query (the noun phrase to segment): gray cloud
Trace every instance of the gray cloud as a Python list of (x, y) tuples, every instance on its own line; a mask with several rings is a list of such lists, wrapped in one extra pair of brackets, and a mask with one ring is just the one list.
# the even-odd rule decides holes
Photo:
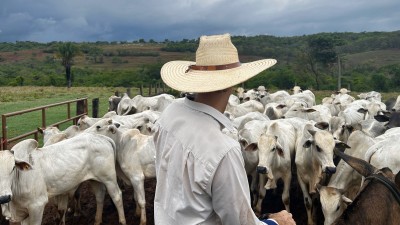
[(128, 0), (73, 0), (65, 1), (43, 0), (1, 0), (0, 5), (0, 41), (12, 42), (25, 40), (42, 42), (59, 41), (112, 41), (137, 40), (141, 38), (161, 41), (165, 39), (176, 40), (197, 38), (204, 34), (213, 34), (229, 32), (233, 35), (252, 35), (267, 34), (277, 36), (289, 36), (327, 32), (393, 31), (400, 29), (400, 5), (397, 0), (335, 0), (248, 0), (244, 1), (232, 0)]

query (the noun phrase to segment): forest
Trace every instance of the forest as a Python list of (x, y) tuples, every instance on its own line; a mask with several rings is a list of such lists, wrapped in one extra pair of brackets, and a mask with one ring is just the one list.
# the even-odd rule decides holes
[[(303, 89), (320, 90), (337, 90), (340, 86), (356, 91), (374, 90), (379, 91), (400, 91), (400, 31), (393, 32), (327, 33), (288, 37), (280, 37), (264, 35), (250, 36), (232, 36), (232, 41), (238, 50), (241, 62), (244, 63), (264, 58), (274, 58), (278, 60), (277, 65), (246, 82), (243, 86), (250, 88), (263, 85), (269, 89), (289, 89), (295, 85), (300, 85)], [(195, 53), (198, 43), (198, 39), (185, 39), (177, 41), (166, 40), (159, 42), (152, 40), (140, 39), (136, 41), (122, 41), (108, 42), (104, 41), (71, 43), (67, 42), (59, 42), (41, 43), (26, 41), (6, 42), (0, 43), (0, 86), (48, 86), (133, 87), (161, 83), (159, 70), (164, 63), (173, 60), (188, 60), (195, 61)], [(65, 56), (71, 48), (74, 54), (66, 60)]]

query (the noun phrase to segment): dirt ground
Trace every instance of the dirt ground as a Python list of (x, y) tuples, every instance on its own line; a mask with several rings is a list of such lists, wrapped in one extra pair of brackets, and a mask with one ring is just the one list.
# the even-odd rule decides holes
[[(71, 214), (67, 214), (66, 221), (66, 225), (90, 225), (94, 224), (94, 217), (96, 209), (95, 197), (91, 192), (90, 186), (84, 183), (82, 193), (81, 203), (84, 216), (76, 217)], [(290, 192), (291, 196), (291, 211), (296, 222), (299, 225), (307, 224), (307, 218), (300, 187), (297, 184), (297, 180), (293, 179)], [(282, 188), (282, 183), (278, 182), (278, 189), (268, 191), (264, 200), (262, 209), (263, 213), (271, 212), (277, 212), (284, 209), (281, 198)], [(133, 189), (130, 187), (122, 188), (123, 194), (125, 215), (128, 225), (138, 225), (140, 221), (137, 217), (134, 216), (135, 210), (135, 206), (133, 196)], [(147, 224), (150, 225), (154, 225), (153, 205), (156, 181), (155, 179), (149, 179), (145, 181)], [(103, 217), (103, 225), (118, 225), (118, 214), (114, 206), (110, 197), (106, 195)], [(42, 225), (56, 225), (56, 220), (55, 216), (57, 212), (56, 208), (52, 205), (48, 205), (45, 210)], [(317, 224), (322, 225), (323, 223), (322, 211), (317, 211)], [(8, 225), (8, 223), (0, 218), (0, 225)], [(10, 225), (19, 225), (19, 223), (10, 223)]]

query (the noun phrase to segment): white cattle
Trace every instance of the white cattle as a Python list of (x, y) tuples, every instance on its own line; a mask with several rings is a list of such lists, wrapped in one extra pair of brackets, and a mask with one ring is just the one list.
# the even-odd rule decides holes
[[(20, 222), (31, 225), (40, 225), (42, 221), (43, 213), (45, 206), (50, 198), (58, 196), (65, 196), (69, 191), (74, 190), (85, 180), (92, 180), (100, 182), (104, 184), (118, 211), (119, 219), (120, 224), (126, 224), (122, 200), (122, 195), (117, 183), (115, 168), (115, 146), (114, 141), (105, 136), (93, 134), (82, 134), (58, 143), (41, 148), (37, 148), (38, 144), (35, 140), (31, 139), (22, 141), (14, 146), (11, 150), (0, 151), (0, 199), (9, 198), (10, 202), (2, 205), (2, 210), (11, 221)], [(105, 190), (100, 188), (95, 193), (98, 205), (96, 213), (95, 224), (100, 224), (102, 219), (102, 212)]]
[(257, 100), (258, 96), (257, 89), (248, 89), (250, 90), (246, 90), (243, 95), (243, 100), (241, 101), (246, 102), (252, 100)]
[(288, 108), (285, 104), (281, 103), (278, 103), (272, 102), (265, 105), (264, 115), (265, 114), (269, 118), (272, 120), (283, 118), (285, 113), (287, 112)]
[(265, 87), (263, 86), (259, 86), (257, 89), (257, 98), (260, 99), (267, 95), (268, 93)]
[(400, 94), (397, 98), (395, 103), (391, 110), (394, 111), (400, 111)]
[(370, 91), (372, 92), (361, 93), (357, 95), (360, 99), (365, 99), (371, 101), (377, 101), (381, 102), (381, 100), (382, 98), (380, 93), (375, 91)]
[(117, 168), (117, 174), (125, 183), (133, 186), (136, 205), (136, 216), (140, 217), (140, 225), (146, 225), (146, 217), (144, 181), (145, 178), (154, 178), (156, 174), (155, 171), (155, 147), (153, 137), (141, 134), (139, 130), (135, 129), (130, 129), (122, 131), (107, 119), (102, 120), (97, 123), (92, 127), (86, 131), (95, 133), (105, 135), (113, 139), (117, 146), (117, 153), (116, 158), (118, 163)]
[(240, 100), (238, 96), (231, 94), (228, 101), (231, 103), (229, 104), (236, 105), (240, 104)]
[(329, 122), (329, 130), (332, 134), (334, 138), (334, 139), (339, 140), (345, 143), (347, 143), (348, 138), (353, 129), (353, 126), (349, 125), (347, 125), (344, 117), (332, 116)]
[(273, 93), (269, 93), (262, 98), (261, 97), (260, 101), (264, 106), (268, 104), (269, 103), (283, 103), (288, 96), (290, 96), (290, 94), (288, 92), (284, 90), (281, 90)]
[(257, 111), (255, 112), (250, 112), (244, 115), (233, 119), (232, 123), (234, 127), (238, 130), (241, 130), (246, 123), (253, 120), (258, 120), (265, 121), (270, 119), (265, 115), (264, 114)]
[(306, 208), (309, 225), (314, 224), (312, 213), (312, 207), (313, 203), (310, 194), (314, 194), (316, 191), (316, 186), (322, 178), (324, 173), (335, 173), (336, 168), (333, 162), (333, 150), (336, 144), (331, 133), (327, 131), (318, 129), (317, 127), (328, 127), (328, 123), (318, 123), (314, 124), (307, 122), (303, 125), (303, 129), (297, 130), (296, 149), (295, 164), (296, 162), (298, 180), (303, 193), (304, 201)]
[(295, 86), (290, 90), (294, 93), (293, 94), (301, 93), (303, 91), (300, 86)]
[(284, 120), (276, 120), (271, 122), (267, 129), (267, 131), (261, 135), (258, 142), (259, 162), (257, 168), (257, 172), (265, 175), (268, 179), (266, 184), (260, 182), (260, 197), (257, 204), (256, 211), (261, 212), (261, 205), (262, 201), (265, 196), (265, 189), (273, 189), (277, 187), (276, 182), (278, 179), (282, 179), (284, 184), (282, 196), (282, 200), (287, 211), (291, 211), (289, 206), (290, 202), (289, 193), (292, 176), (291, 170), (292, 160), (295, 156), (296, 132), (294, 127), (289, 123)]
[(244, 94), (245, 90), (243, 87), (237, 87), (239, 88), (235, 89), (236, 96), (238, 97), (240, 102), (243, 101)]
[(264, 106), (259, 102), (255, 100), (251, 100), (247, 101), (238, 105), (232, 105), (229, 101), (225, 110), (225, 111), (229, 112), (232, 116), (234, 118), (236, 118), (244, 115), (250, 112), (254, 112), (257, 111), (261, 113), (265, 112), (264, 111)]
[(291, 95), (286, 98), (285, 99), (285, 104), (290, 108), (294, 103), (298, 102), (302, 103), (305, 107), (311, 107), (315, 105), (316, 104), (315, 97), (314, 93), (311, 92), (313, 91), (307, 90), (304, 91), (296, 94)]
[(78, 129), (82, 131), (88, 128), (100, 120), (101, 120), (101, 118), (97, 118), (89, 117), (88, 115), (84, 115), (80, 117), (77, 122), (77, 126), (80, 128)]
[(398, 173), (400, 170), (400, 158), (399, 145), (400, 133), (396, 133), (391, 135), (387, 135), (384, 139), (376, 143), (368, 149), (365, 155), (364, 159), (372, 165), (379, 169), (386, 167), (390, 168), (394, 174)]
[(133, 102), (132, 100), (127, 93), (124, 93), (124, 94), (121, 99), (117, 107), (117, 111), (116, 111), (118, 115), (128, 115), (136, 113), (137, 109), (133, 104)]
[[(348, 203), (350, 203), (352, 198), (354, 199), (361, 185), (361, 175), (357, 172), (344, 161), (340, 160), (337, 166), (337, 171), (331, 178), (327, 186), (327, 189), (319, 189), (321, 204), (325, 219), (325, 225), (331, 225), (335, 219), (339, 217), (346, 208)], [(344, 144), (342, 149), (347, 148), (344, 152), (351, 156), (363, 159), (368, 149), (376, 143), (374, 139), (363, 132), (364, 131), (356, 131), (352, 132), (348, 139), (347, 146)]]
[(285, 118), (291, 118), (296, 117), (308, 120), (312, 120), (316, 122), (324, 122), (328, 123), (331, 117), (330, 111), (329, 108), (323, 105), (319, 105), (310, 107), (305, 107), (302, 103), (298, 102), (297, 102), (292, 105), (284, 115)]
[(243, 127), (238, 133), (239, 140), (240, 145), (241, 143), (243, 159), (244, 157), (245, 168), (247, 175), (252, 177), (251, 186), (251, 190), (253, 197), (253, 201), (252, 205), (256, 204), (258, 200), (258, 195), (256, 194), (258, 191), (258, 175), (256, 169), (259, 161), (258, 148), (257, 144), (261, 135), (261, 134), (265, 132), (268, 126), (271, 121), (267, 120), (265, 121), (253, 120), (246, 123)]
[[(145, 97), (141, 95), (136, 95), (136, 96), (132, 98), (132, 105), (136, 110), (135, 114), (136, 113), (141, 112), (148, 110), (155, 109), (160, 109), (162, 112), (162, 109), (166, 107), (165, 106), (166, 105), (170, 104), (175, 98), (175, 97), (169, 94), (160, 94), (155, 96), (149, 97)], [(165, 105), (163, 107), (159, 105)]]
[(340, 93), (340, 92), (337, 94), (332, 94), (332, 96), (330, 96), (334, 99), (332, 103), (332, 104), (337, 105), (339, 105), (341, 110), (345, 109), (347, 106), (348, 105), (354, 101), (355, 101), (355, 98), (346, 93)]
[(118, 104), (120, 103), (121, 99), (121, 97), (113, 95), (114, 96), (110, 96), (108, 100), (109, 104), (108, 111), (112, 111), (117, 112)]

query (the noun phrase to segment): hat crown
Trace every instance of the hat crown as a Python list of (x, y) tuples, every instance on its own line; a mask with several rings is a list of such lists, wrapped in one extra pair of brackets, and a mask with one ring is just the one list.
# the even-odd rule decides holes
[(196, 52), (196, 65), (200, 66), (204, 66), (223, 65), (239, 62), (238, 52), (235, 46), (232, 44), (230, 34), (223, 34), (223, 35), (202, 36), (200, 39), (199, 46)]

